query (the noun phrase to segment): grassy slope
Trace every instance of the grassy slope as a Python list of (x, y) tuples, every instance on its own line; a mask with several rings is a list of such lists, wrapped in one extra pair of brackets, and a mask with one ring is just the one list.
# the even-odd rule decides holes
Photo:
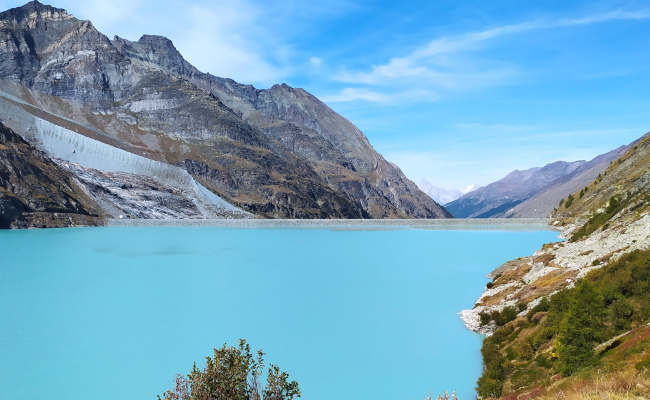
[[(501, 397), (509, 399), (548, 398), (588, 399), (611, 393), (610, 398), (650, 398), (650, 325), (650, 283), (650, 250), (635, 251), (619, 258), (578, 281), (575, 288), (567, 288), (567, 279), (576, 280), (577, 270), (559, 268), (515, 292), (520, 305), (482, 316), (483, 322), (496, 321), (499, 326), (493, 335), (485, 340), (483, 347), (485, 370), (478, 383), (478, 393), (484, 397)], [(571, 241), (578, 245), (581, 241), (603, 233), (614, 235), (647, 213), (650, 208), (650, 135), (645, 135), (619, 160), (614, 162), (592, 183), (563, 201), (553, 213), (553, 219), (569, 230)], [(562, 243), (545, 246), (535, 257), (513, 261), (513, 267), (496, 276), (493, 285), (497, 286), (519, 281), (535, 262), (555, 268), (552, 249), (562, 247)], [(577, 339), (584, 354), (577, 358), (566, 350), (568, 338)], [(514, 288), (482, 300), (484, 305), (501, 303)], [(609, 349), (591, 352), (599, 343), (625, 332)], [(531, 301), (543, 297), (551, 298), (521, 316), (516, 315)], [(586, 285), (593, 288), (591, 300), (575, 305)], [(643, 287), (633, 293), (626, 289), (625, 285)], [(594, 326), (584, 327), (585, 321), (596, 321)], [(576, 317), (587, 315), (581, 326)]]
[(552, 214), (552, 218), (558, 221), (563, 225), (575, 225), (580, 227), (572, 233), (571, 241), (576, 241), (600, 229), (607, 228), (608, 222), (618, 216), (622, 217), (627, 221), (634, 219), (650, 208), (650, 192), (647, 184), (650, 179), (650, 134), (647, 134), (636, 142), (628, 152), (614, 162), (588, 186), (562, 200)]
[[(486, 365), (483, 376), (479, 380), (479, 394), (485, 397), (503, 396), (514, 399), (523, 394), (550, 395), (563, 391), (580, 391), (598, 382), (606, 382), (612, 378), (619, 382), (621, 377), (608, 377), (615, 372), (647, 383), (632, 389), (640, 395), (650, 396), (650, 328), (647, 324), (650, 318), (650, 250), (630, 253), (600, 269), (591, 272), (574, 288), (562, 290), (524, 315), (507, 323), (484, 341), (482, 351)], [(597, 346), (623, 333), (628, 333), (608, 345)], [(576, 320), (572, 313), (584, 317), (584, 321)], [(568, 345), (578, 349), (567, 349)], [(576, 345), (576, 340), (583, 346)]]

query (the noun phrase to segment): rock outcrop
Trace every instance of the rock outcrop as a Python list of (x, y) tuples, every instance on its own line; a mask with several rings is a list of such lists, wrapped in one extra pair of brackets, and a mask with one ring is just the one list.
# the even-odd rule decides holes
[(59, 166), (45, 154), (28, 143), (21, 137), (0, 122), (0, 228), (59, 227), (82, 225), (97, 225), (102, 223), (102, 213), (100, 207), (87, 196), (72, 174)]

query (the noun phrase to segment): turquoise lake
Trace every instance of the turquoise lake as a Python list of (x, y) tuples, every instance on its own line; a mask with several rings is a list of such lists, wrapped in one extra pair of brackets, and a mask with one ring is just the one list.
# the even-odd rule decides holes
[(13, 231), (0, 231), (0, 377), (3, 399), (105, 400), (126, 399), (150, 400), (173, 386), (175, 373), (187, 373), (195, 360), (200, 365), (213, 347), (245, 338), (255, 349), (263, 348), (267, 361), (276, 363), (300, 383), (304, 400), (358, 399), (424, 399), (427, 394), (456, 390), (461, 400), (475, 398), (474, 384), (481, 371), (481, 336), (466, 330), (457, 313), (472, 306), (487, 282), (486, 274), (509, 259), (531, 254), (544, 243), (558, 240), (556, 231), (443, 230), (411, 229), (369, 230), (301, 229), (247, 229), (208, 227), (111, 227)]

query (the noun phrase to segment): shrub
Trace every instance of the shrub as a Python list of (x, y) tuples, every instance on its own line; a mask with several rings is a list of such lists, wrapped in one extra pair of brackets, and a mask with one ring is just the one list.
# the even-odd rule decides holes
[(545, 326), (535, 334), (531, 339), (533, 347), (536, 350), (540, 348), (542, 344), (546, 343), (555, 337), (557, 333), (556, 329), (549, 326)]
[(487, 288), (490, 289), (494, 287), (494, 283), (492, 282), (488, 282), (486, 285)]
[(516, 350), (515, 350), (513, 346), (509, 346), (506, 350), (506, 356), (508, 360), (514, 360), (518, 358), (518, 354)]
[(496, 330), (494, 333), (490, 338), (491, 341), (498, 345), (506, 341), (514, 331), (514, 327), (510, 326), (509, 326)]
[(631, 319), (634, 313), (634, 309), (628, 301), (624, 299), (616, 299), (612, 304), (610, 310), (611, 316), (614, 326), (618, 331), (627, 329), (630, 325), (632, 321)]
[(535, 350), (529, 340), (523, 340), (517, 347), (517, 352), (521, 357), (521, 359), (526, 360), (531, 360), (535, 353)]
[(538, 312), (545, 312), (549, 310), (550, 304), (548, 298), (544, 297), (545, 298), (542, 298), (540, 302), (528, 312), (527, 317), (528, 321), (532, 321), (533, 316)]
[(482, 326), (486, 325), (491, 321), (491, 317), (489, 313), (484, 312), (480, 312), (479, 315), (480, 321), (480, 325)]
[(541, 367), (543, 368), (547, 368), (547, 369), (552, 367), (552, 363), (545, 355), (541, 354), (535, 358), (535, 362)]
[(574, 201), (574, 198), (572, 194), (570, 194), (567, 198), (565, 202), (564, 203), (565, 208), (567, 208), (567, 209), (571, 206), (573, 201)]
[(517, 304), (517, 311), (520, 312), (524, 311), (527, 307), (526, 303), (520, 302), (518, 303)]
[(500, 317), (501, 315), (501, 321), (502, 321), (501, 325), (504, 325), (509, 322), (515, 319), (516, 319), (518, 313), (515, 307), (509, 306), (510, 307), (505, 307), (501, 312)]
[(514, 387), (525, 387), (530, 385), (534, 383), (540, 379), (540, 373), (539, 368), (535, 367), (536, 364), (530, 363), (523, 366), (513, 373), (512, 378), (512, 383)]
[(650, 357), (646, 357), (645, 359), (635, 364), (635, 368), (638, 370), (643, 371), (641, 370), (646, 370), (650, 371)]
[(617, 196), (611, 196), (604, 211), (593, 216), (581, 227), (575, 231), (569, 241), (576, 241), (594, 232), (602, 226), (604, 230), (608, 227), (607, 222), (622, 209), (625, 207), (626, 203)]
[(201, 399), (256, 400), (291, 400), (300, 396), (299, 384), (295, 381), (289, 381), (289, 375), (281, 370), (275, 365), (271, 364), (267, 374), (267, 382), (260, 395), (260, 385), (258, 381), (264, 367), (263, 352), (259, 349), (255, 357), (251, 352), (250, 346), (241, 338), (238, 347), (223, 345), (220, 349), (215, 348), (212, 357), (206, 357), (206, 366), (202, 369), (197, 368), (195, 363), (187, 379), (179, 375), (177, 376), (175, 389), (165, 392), (162, 397), (158, 396), (158, 400), (197, 400)]

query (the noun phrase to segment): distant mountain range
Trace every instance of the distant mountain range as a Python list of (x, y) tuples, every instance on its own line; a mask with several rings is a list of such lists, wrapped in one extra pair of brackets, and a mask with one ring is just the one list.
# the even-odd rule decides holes
[(451, 202), (459, 198), (464, 194), (476, 189), (477, 185), (470, 185), (465, 188), (461, 189), (447, 189), (435, 186), (425, 179), (420, 179), (417, 183), (418, 187), (425, 193), (439, 204), (443, 205)]
[[(448, 212), (407, 179), (397, 166), (388, 162), (374, 149), (361, 131), (308, 92), (282, 84), (263, 90), (201, 72), (186, 61), (168, 38), (146, 35), (134, 42), (116, 36), (112, 41), (94, 28), (92, 22), (79, 20), (65, 11), (34, 1), (0, 14), (0, 118), (7, 126), (61, 163), (70, 162), (69, 170), (89, 185), (89, 194), (108, 216), (144, 217), (177, 214), (179, 209), (152, 214), (136, 204), (138, 196), (113, 190), (135, 180), (134, 176), (145, 176), (157, 188), (168, 187), (181, 192), (202, 211), (201, 201), (215, 204), (209, 214), (234, 212), (239, 216), (247, 215), (277, 218), (435, 218), (451, 216)], [(165, 209), (164, 204), (154, 202), (151, 207)], [(106, 195), (102, 185), (106, 185), (112, 197)], [(170, 176), (182, 177), (181, 185)], [(116, 172), (125, 172), (132, 174), (125, 177)], [(196, 218), (207, 214), (197, 211)]]
[(457, 218), (548, 217), (561, 199), (577, 191), (595, 179), (597, 175), (608, 167), (611, 162), (619, 157), (629, 149), (630, 145), (620, 147), (607, 153), (600, 155), (589, 161), (581, 161), (569, 162), (559, 161), (542, 166), (521, 171), (516, 170), (497, 181), (472, 191), (445, 205), (448, 211)]

